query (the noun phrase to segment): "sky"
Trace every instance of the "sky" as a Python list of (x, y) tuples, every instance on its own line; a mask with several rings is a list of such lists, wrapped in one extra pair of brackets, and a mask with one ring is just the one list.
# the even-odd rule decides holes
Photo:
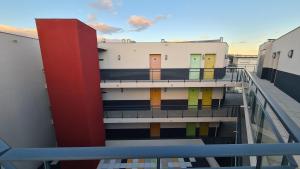
[(108, 40), (129, 39), (139, 42), (148, 41), (158, 42), (162, 39), (169, 41), (200, 40), (215, 39), (223, 37), (225, 42), (229, 43), (229, 54), (251, 54), (256, 55), (258, 50), (259, 45), (269, 39), (277, 38), (286, 33), (300, 26), (300, 0), (25, 0), (0, 0), (0, 31), (15, 33), (28, 36), (36, 37), (35, 18), (76, 18), (84, 22), (97, 30), (99, 41), (102, 37)]

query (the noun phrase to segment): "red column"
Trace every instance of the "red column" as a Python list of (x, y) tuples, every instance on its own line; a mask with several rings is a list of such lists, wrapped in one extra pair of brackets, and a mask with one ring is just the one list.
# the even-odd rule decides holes
[[(100, 78), (97, 46), (96, 31), (90, 27), (76, 19), (37, 19), (36, 22), (45, 73), (51, 107), (58, 145), (66, 147), (91, 146), (104, 146), (105, 142), (105, 136), (103, 120), (103, 109), (100, 86)], [(75, 162), (62, 162), (62, 168), (95, 169), (97, 165), (97, 161), (79, 161)]]

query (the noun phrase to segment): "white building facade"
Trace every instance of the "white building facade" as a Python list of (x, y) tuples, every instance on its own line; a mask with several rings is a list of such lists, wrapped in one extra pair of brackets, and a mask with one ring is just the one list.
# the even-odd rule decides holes
[(300, 69), (299, 65), (300, 61), (300, 27), (299, 27), (274, 40), (270, 40), (260, 46), (259, 54), (260, 60), (259, 58), (260, 71), (258, 76), (271, 82), (280, 89), (292, 97), (300, 103), (300, 89), (298, 84), (300, 83)]
[(189, 137), (216, 135), (216, 128), (220, 125), (220, 121), (234, 122), (235, 118), (221, 116), (212, 118), (210, 114), (212, 109), (222, 107), (225, 97), (225, 87), (230, 85), (235, 86), (237, 82), (227, 81), (223, 81), (226, 78), (225, 57), (228, 51), (228, 47), (227, 43), (219, 41), (212, 41), (208, 42), (145, 42), (137, 43), (133, 42), (127, 43), (99, 43), (99, 64), (101, 73), (101, 85), (105, 114), (106, 132), (108, 139), (123, 139), (131, 137), (148, 138), (170, 138), (191, 136)]
[[(56, 142), (48, 98), (47, 89), (45, 88), (45, 84), (39, 45), (39, 41), (36, 39), (0, 32), (0, 75), (2, 79), (0, 82), (0, 137), (13, 147), (52, 147), (56, 146)], [(31, 169), (36, 168), (42, 163), (22, 162), (16, 164), (16, 166), (25, 169)]]

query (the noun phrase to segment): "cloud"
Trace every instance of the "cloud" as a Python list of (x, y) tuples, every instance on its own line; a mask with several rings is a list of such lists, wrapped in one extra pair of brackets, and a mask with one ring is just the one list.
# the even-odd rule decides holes
[(105, 42), (107, 43), (108, 41), (108, 43), (113, 42), (122, 42), (122, 39), (114, 39), (108, 38), (101, 36), (97, 36), (97, 41), (98, 43)]
[(88, 14), (87, 18), (87, 22), (96, 22), (97, 20), (97, 16), (94, 14)]
[(122, 28), (115, 27), (108, 25), (107, 24), (98, 22), (99, 23), (94, 23), (88, 24), (96, 30), (104, 34), (108, 34), (117, 33), (122, 31)]
[(164, 15), (159, 15), (157, 16), (153, 19), (149, 19), (143, 16), (142, 16), (132, 15), (134, 16), (130, 16), (128, 20), (129, 25), (131, 25), (134, 29), (130, 31), (141, 31), (146, 29), (153, 25), (157, 22), (161, 20), (164, 20), (168, 18), (168, 16)]
[(111, 0), (97, 0), (94, 2), (90, 3), (90, 6), (96, 9), (104, 9), (109, 10), (113, 9), (113, 1)]
[(155, 17), (154, 21), (156, 22), (162, 20), (168, 19), (170, 16), (171, 15), (159, 15)]
[(108, 34), (117, 33), (123, 31), (123, 29), (121, 28), (116, 27), (100, 22), (97, 21), (97, 16), (94, 14), (89, 14), (87, 17), (87, 19), (88, 25), (92, 27), (96, 30), (102, 33), (103, 34)]
[(135, 16), (130, 16), (130, 17), (128, 21), (128, 22), (131, 26), (135, 28), (133, 31), (141, 31), (145, 29), (146, 29), (152, 25), (153, 25), (154, 22), (153, 21), (142, 16), (137, 16), (133, 15)]
[(26, 28), (21, 28), (5, 25), (1, 25), (0, 23), (0, 30), (1, 32), (5, 32), (19, 35), (24, 36), (35, 38), (39, 37), (37, 36), (37, 32), (36, 29)]

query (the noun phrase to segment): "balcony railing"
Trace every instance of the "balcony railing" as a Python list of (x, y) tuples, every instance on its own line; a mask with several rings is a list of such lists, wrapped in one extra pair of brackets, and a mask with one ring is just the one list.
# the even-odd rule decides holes
[(241, 163), (237, 159), (234, 166), (224, 168), (241, 169), (258, 169), (262, 168), (277, 169), (288, 169), (297, 168), (298, 166), (294, 159), (294, 155), (300, 155), (300, 129), (290, 118), (284, 111), (257, 83), (250, 73), (243, 70), (242, 75), (243, 84), (245, 88), (243, 93), (246, 99), (245, 104), (250, 106), (245, 107), (245, 110), (250, 113), (249, 120), (245, 122), (250, 124), (253, 132), (254, 144), (235, 144), (217, 145), (161, 146), (127, 147), (80, 147), (42, 148), (12, 148), (0, 140), (0, 165), (6, 169), (15, 169), (12, 161), (39, 161), (44, 163), (45, 168), (49, 168), (49, 162), (54, 161), (83, 160), (118, 159), (136, 159), (155, 158), (157, 162), (157, 168), (160, 168), (160, 158), (171, 158), (206, 157), (235, 157), (235, 159), (251, 157), (256, 157), (255, 163)]
[(230, 67), (226, 68), (189, 68), (183, 69), (185, 68), (175, 69), (127, 69), (117, 70), (111, 69), (107, 70), (105, 69), (100, 71), (101, 73), (101, 83), (113, 82), (117, 83), (128, 82), (150, 82), (148, 81), (155, 82), (200, 82), (198, 81), (208, 82), (212, 81), (241, 82), (241, 76), (244, 69), (243, 68)]
[[(202, 105), (202, 108), (199, 108), (198, 105), (173, 105), (155, 106), (149, 107), (149, 110), (138, 110), (146, 107), (144, 106), (131, 105), (131, 106), (105, 106), (106, 111), (104, 111), (104, 117), (107, 118), (173, 118), (196, 117), (237, 117), (240, 110), (240, 105), (225, 105), (221, 107), (213, 107), (210, 105)], [(113, 109), (115, 111), (109, 111)]]
[[(280, 106), (260, 87), (253, 75), (246, 71), (245, 70), (243, 74), (244, 88), (244, 92), (246, 100), (246, 103), (248, 106), (247, 112), (249, 112), (249, 123), (251, 130), (251, 135), (253, 143), (259, 143), (257, 144), (268, 143), (298, 143), (300, 138), (300, 130), (298, 126), (290, 118)], [(263, 161), (266, 163), (278, 164), (290, 162), (293, 165), (297, 165), (295, 159), (291, 156), (287, 155), (282, 157), (270, 157), (263, 159), (262, 157), (258, 157), (257, 162), (260, 166)]]

